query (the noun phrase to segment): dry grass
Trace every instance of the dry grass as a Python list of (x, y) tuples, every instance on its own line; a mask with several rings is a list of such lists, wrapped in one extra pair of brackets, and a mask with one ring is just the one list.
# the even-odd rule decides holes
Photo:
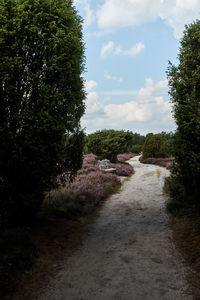
[(192, 219), (187, 217), (177, 218), (173, 217), (171, 222), (173, 231), (174, 239), (175, 244), (178, 249), (185, 259), (185, 260), (189, 267), (189, 273), (187, 277), (189, 283), (195, 300), (200, 300), (200, 225), (198, 224), (196, 219)]

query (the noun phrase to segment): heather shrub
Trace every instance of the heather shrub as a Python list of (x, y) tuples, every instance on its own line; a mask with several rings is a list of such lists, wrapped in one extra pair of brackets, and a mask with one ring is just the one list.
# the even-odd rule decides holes
[(118, 154), (117, 157), (118, 162), (124, 162), (128, 160), (137, 155), (138, 154), (132, 153), (131, 152), (129, 153)]
[(73, 218), (79, 215), (86, 215), (90, 213), (99, 202), (115, 191), (116, 186), (120, 185), (120, 181), (118, 177), (114, 174), (108, 173), (104, 173), (100, 171), (91, 171), (93, 172), (83, 174), (79, 174), (71, 184), (69, 182), (65, 187), (59, 188), (61, 189), (51, 191), (47, 196), (45, 202), (45, 206), (51, 209), (62, 215)]
[(130, 164), (126, 163), (118, 163), (114, 164), (111, 164), (110, 167), (112, 168), (116, 168), (116, 175), (121, 176), (131, 176), (129, 175), (133, 174), (134, 170), (132, 166)]
[(141, 156), (139, 159), (140, 162), (146, 164), (152, 164), (157, 165), (163, 167), (167, 167), (165, 168), (170, 169), (172, 167), (174, 160), (174, 158), (156, 158), (150, 157), (145, 159)]
[[(90, 213), (98, 203), (110, 194), (114, 192), (116, 188), (116, 186), (120, 185), (120, 181), (117, 175), (109, 173), (104, 173), (100, 171), (97, 162), (97, 157), (93, 154), (84, 155), (82, 169), (79, 170), (78, 174), (75, 179), (72, 183), (67, 183), (64, 187), (60, 187), (58, 190), (53, 190), (47, 194), (43, 206), (48, 209), (55, 212), (57, 214), (72, 218), (76, 217), (80, 215), (86, 215)], [(126, 168), (126, 172), (128, 172), (128, 168)]]

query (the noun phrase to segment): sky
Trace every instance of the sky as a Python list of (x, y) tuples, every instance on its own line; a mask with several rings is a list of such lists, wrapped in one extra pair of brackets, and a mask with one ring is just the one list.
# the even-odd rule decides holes
[(104, 129), (128, 130), (142, 134), (146, 134), (150, 132), (157, 133), (163, 131), (174, 131), (176, 127), (172, 111), (172, 106), (168, 92), (168, 82), (166, 75), (169, 60), (177, 66), (178, 62), (177, 57), (185, 24), (189, 24), (200, 17), (200, 0), (74, 0), (74, 5), (83, 19), (83, 35), (85, 46), (86, 70), (83, 75), (85, 79), (85, 89), (87, 93), (86, 104), (86, 111), (81, 122), (83, 128), (89, 133)]

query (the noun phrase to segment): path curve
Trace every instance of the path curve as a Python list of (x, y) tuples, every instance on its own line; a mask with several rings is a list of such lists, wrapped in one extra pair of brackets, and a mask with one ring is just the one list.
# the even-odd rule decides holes
[(187, 284), (185, 280), (186, 267), (183, 264), (172, 242), (172, 234), (168, 222), (168, 218), (165, 211), (165, 205), (166, 197), (162, 191), (164, 178), (169, 175), (169, 171), (164, 168), (153, 165), (146, 165), (142, 164), (138, 161), (139, 157), (135, 157), (128, 162), (135, 168), (135, 174), (128, 180), (123, 183), (119, 193), (111, 196), (104, 204), (95, 222), (89, 226), (89, 230), (80, 247), (67, 259), (62, 268), (40, 295), (37, 299), (42, 300), (143, 300), (174, 300), (193, 299), (187, 291)]

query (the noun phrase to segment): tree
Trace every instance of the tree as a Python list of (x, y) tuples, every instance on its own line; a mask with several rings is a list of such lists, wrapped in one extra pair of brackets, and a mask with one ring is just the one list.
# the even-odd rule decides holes
[(145, 141), (143, 148), (143, 158), (145, 159), (150, 157), (159, 158), (163, 158), (168, 156), (167, 153), (165, 145), (165, 141), (163, 137), (159, 134), (153, 134), (151, 133), (147, 135)]
[(80, 119), (84, 112), (84, 101), (85, 96), (81, 74), (84, 68), (84, 48), (82, 38), (82, 31), (81, 20), (73, 6), (71, 0), (0, 0), (0, 93), (1, 97), (0, 104), (0, 211), (0, 223), (29, 219), (32, 214), (34, 215), (41, 203), (45, 192), (57, 184), (59, 176), (66, 175), (71, 178), (81, 166), (83, 143), (83, 133), (80, 128)]
[(112, 162), (116, 162), (118, 154), (126, 152), (129, 148), (132, 143), (133, 137), (133, 133), (128, 131), (127, 132), (123, 131), (111, 130), (102, 130), (88, 135), (87, 138), (87, 146), (89, 151), (98, 156), (99, 159), (108, 159)]
[(184, 191), (182, 200), (187, 202), (198, 203), (199, 199), (200, 189), (199, 180), (200, 182), (200, 21), (198, 20), (188, 26), (186, 26), (183, 37), (181, 41), (180, 51), (178, 56), (179, 60), (178, 66), (175, 66), (169, 63), (168, 74), (170, 90), (169, 91), (173, 105), (174, 116), (177, 126), (177, 130), (175, 136), (175, 156), (176, 164), (173, 171), (173, 176), (175, 176), (177, 182), (182, 185)]

